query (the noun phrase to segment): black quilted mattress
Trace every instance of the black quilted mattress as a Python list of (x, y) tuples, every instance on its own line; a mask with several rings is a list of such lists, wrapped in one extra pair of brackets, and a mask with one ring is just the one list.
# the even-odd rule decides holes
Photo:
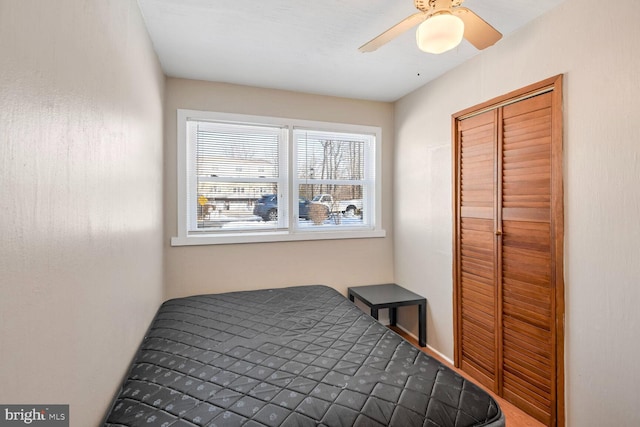
[(323, 286), (303, 286), (287, 288), (195, 296), (167, 301), (161, 306), (105, 419), (105, 426), (160, 426), (164, 427), (225, 426), (325, 426), (329, 427), (356, 426), (368, 427), (385, 426), (504, 426), (504, 418), (496, 402), (477, 386), (428, 356), (363, 312), (334, 289)]

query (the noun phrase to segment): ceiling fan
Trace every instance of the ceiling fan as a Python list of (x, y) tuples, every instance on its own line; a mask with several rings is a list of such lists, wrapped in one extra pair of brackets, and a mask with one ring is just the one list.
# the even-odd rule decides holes
[(416, 35), (418, 47), (422, 50), (429, 53), (441, 53), (456, 47), (464, 37), (480, 51), (494, 44), (502, 37), (501, 33), (469, 9), (461, 6), (464, 0), (414, 0), (414, 5), (420, 11), (410, 16), (360, 47), (360, 52), (372, 52), (411, 28), (419, 24)]

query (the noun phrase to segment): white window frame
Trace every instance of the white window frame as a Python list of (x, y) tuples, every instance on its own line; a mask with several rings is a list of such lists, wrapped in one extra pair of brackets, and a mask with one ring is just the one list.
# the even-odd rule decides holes
[[(381, 128), (372, 126), (346, 124), (239, 114), (178, 109), (177, 114), (177, 235), (171, 238), (171, 246), (227, 244), (337, 239), (372, 238), (386, 237), (386, 231), (382, 229), (381, 152)], [(243, 124), (256, 124), (280, 126), (287, 129), (288, 134), (287, 143), (280, 146), (280, 177), (278, 178), (279, 200), (286, 201), (287, 209), (283, 209), (284, 214), (278, 217), (278, 229), (247, 231), (190, 232), (189, 199), (190, 179), (195, 179), (195, 174), (191, 174), (189, 162), (190, 157), (187, 134), (187, 124), (189, 120), (237, 122)], [(375, 175), (369, 184), (373, 189), (374, 196), (368, 198), (367, 203), (375, 205), (372, 210), (369, 204), (365, 210), (369, 225), (356, 227), (328, 226), (313, 230), (297, 227), (297, 220), (293, 214), (297, 209), (300, 182), (295, 163), (297, 153), (292, 131), (297, 128), (334, 132), (369, 134), (375, 138), (372, 161), (375, 166)]]

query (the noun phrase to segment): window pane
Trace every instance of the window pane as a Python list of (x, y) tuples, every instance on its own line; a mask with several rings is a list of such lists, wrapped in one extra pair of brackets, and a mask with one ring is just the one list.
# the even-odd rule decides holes
[[(371, 215), (367, 215), (365, 206), (373, 206), (367, 199), (367, 189), (370, 182), (366, 178), (374, 175), (374, 170), (366, 170), (369, 163), (367, 159), (372, 159), (374, 138), (370, 135), (298, 129), (293, 130), (297, 156), (297, 176), (299, 196), (310, 201), (306, 222), (298, 221), (298, 226), (313, 229), (332, 227), (360, 227), (369, 225)], [(303, 218), (302, 214), (298, 217)]]
[(195, 200), (190, 201), (191, 206), (196, 208), (195, 224), (191, 225), (194, 231), (215, 231), (267, 229), (274, 229), (278, 227), (278, 214), (277, 197), (265, 206), (263, 195), (277, 194), (279, 170), (279, 145), (283, 136), (282, 128), (277, 126), (201, 121), (192, 121), (190, 125), (192, 130), (195, 161)]

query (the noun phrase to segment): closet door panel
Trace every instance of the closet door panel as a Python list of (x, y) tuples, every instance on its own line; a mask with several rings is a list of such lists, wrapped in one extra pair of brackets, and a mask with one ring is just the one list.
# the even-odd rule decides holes
[(459, 328), (462, 344), (460, 363), (462, 368), (473, 373), (479, 382), (495, 391), (496, 384), (496, 276), (494, 227), (495, 223), (495, 199), (496, 183), (495, 168), (496, 154), (495, 145), (496, 129), (494, 112), (488, 112), (463, 121), (459, 129), (460, 152), (459, 169), (459, 234), (460, 250), (458, 254), (460, 311)]
[(539, 420), (548, 424), (553, 416), (555, 370), (554, 325), (552, 268), (551, 200), (551, 143), (552, 139), (551, 94), (547, 93), (503, 107), (502, 142), (502, 242), (501, 246), (502, 272), (502, 301), (503, 397), (525, 408)]

